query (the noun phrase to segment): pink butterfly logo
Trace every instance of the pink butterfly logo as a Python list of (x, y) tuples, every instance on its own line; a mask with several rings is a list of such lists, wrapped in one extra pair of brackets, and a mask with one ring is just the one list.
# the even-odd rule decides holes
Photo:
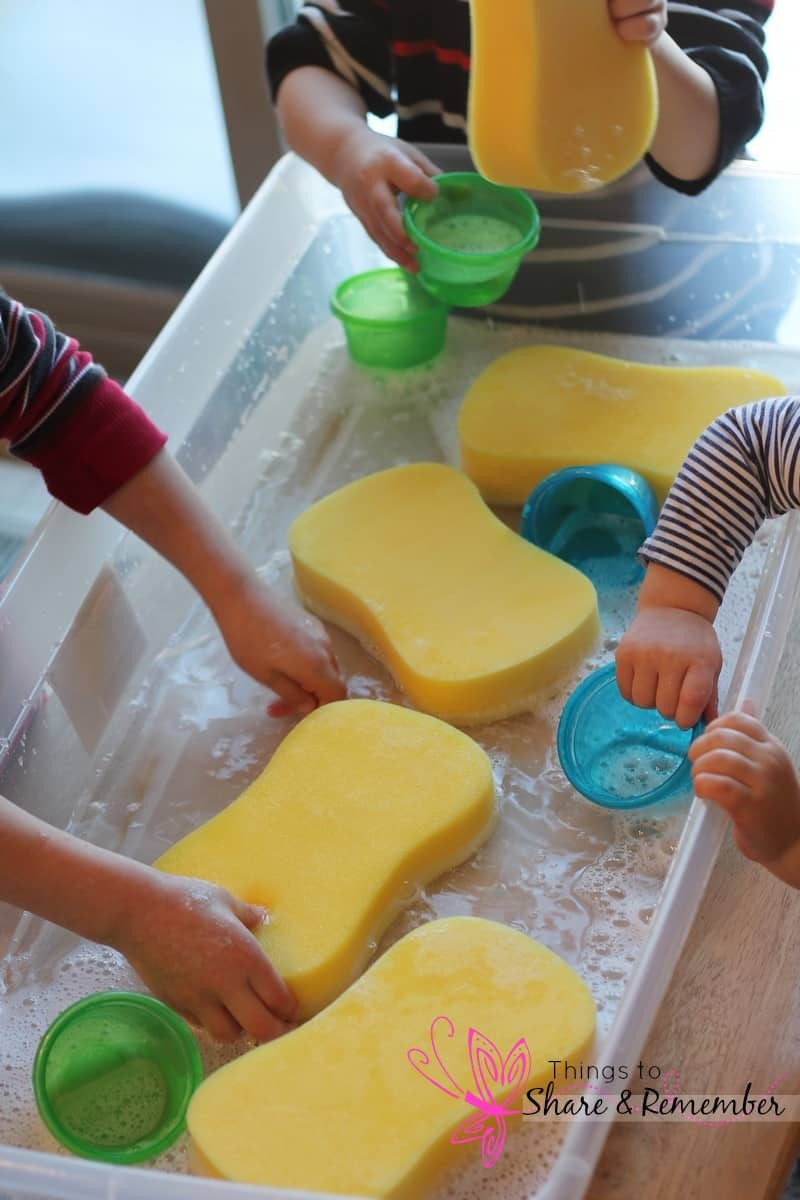
[[(504, 1058), (494, 1042), (474, 1028), (468, 1030), (467, 1045), (474, 1089), (464, 1090), (454, 1079), (445, 1066), (436, 1040), (439, 1026), (444, 1024), (447, 1038), (455, 1037), (455, 1028), (450, 1018), (440, 1015), (432, 1022), (429, 1033), (432, 1055), (445, 1082), (428, 1072), (432, 1064), (431, 1054), (418, 1046), (407, 1051), (408, 1061), (427, 1081), (453, 1099), (463, 1100), (476, 1110), (459, 1125), (450, 1138), (451, 1144), (465, 1144), (480, 1141), (483, 1166), (488, 1169), (495, 1165), (503, 1151), (507, 1135), (506, 1117), (520, 1115), (522, 1109), (511, 1107), (524, 1091), (532, 1070), (532, 1058), (525, 1039), (519, 1039)], [(494, 1097), (501, 1092), (507, 1092), (506, 1103), (499, 1103)]]

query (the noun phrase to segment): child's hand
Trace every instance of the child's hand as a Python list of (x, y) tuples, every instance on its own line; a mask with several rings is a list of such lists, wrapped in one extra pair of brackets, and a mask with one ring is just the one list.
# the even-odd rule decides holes
[(286, 1032), (296, 1009), (296, 1001), (267, 958), (252, 932), (263, 921), (264, 911), (240, 901), (221, 888), (196, 880), (174, 876), (152, 869), (144, 886), (140, 885), (125, 912), (124, 927), (108, 939), (126, 957), (146, 985), (164, 1001), (219, 1040), (231, 1041), (244, 1032), (263, 1042)]
[(658, 39), (667, 27), (667, 0), (608, 0), (609, 14), (619, 36), (624, 40), (630, 42), (642, 43), (646, 46), (652, 46)]
[(704, 713), (709, 720), (716, 715), (717, 683), (722, 663), (721, 651), (712, 623), (700, 614), (673, 607), (648, 607), (640, 609), (620, 643), (616, 656), (617, 682), (624, 699), (642, 708), (656, 708), (665, 718), (674, 719), (681, 728), (691, 728)]
[(424, 200), (433, 199), (438, 191), (430, 176), (439, 173), (435, 165), (416, 147), (395, 138), (378, 133), (363, 123), (349, 132), (339, 148), (332, 170), (332, 179), (341, 191), (346, 202), (370, 236), (387, 256), (409, 272), (417, 272), (416, 246), (406, 235), (397, 201), (398, 192)]
[(269, 707), (272, 716), (308, 713), (319, 705), (347, 697), (346, 688), (326, 632), (321, 623), (294, 602), (279, 603), (267, 586), (254, 576), (252, 580), (230, 591), (223, 604), (215, 606), (214, 614), (231, 656), (244, 671), (277, 693), (280, 699)]
[(736, 843), (746, 857), (763, 864), (775, 874), (796, 886), (800, 885), (797, 868), (800, 845), (800, 786), (791, 759), (784, 748), (754, 716), (738, 711), (719, 718), (689, 747), (696, 796), (721, 806), (733, 820)]

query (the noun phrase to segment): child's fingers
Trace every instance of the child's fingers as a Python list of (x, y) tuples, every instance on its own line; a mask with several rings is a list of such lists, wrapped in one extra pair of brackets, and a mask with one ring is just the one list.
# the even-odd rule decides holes
[(624, 699), (632, 703), (632, 688), (634, 673), (633, 664), (630, 657), (622, 646), (617, 652), (615, 660), (617, 686)]
[(696, 762), (701, 756), (717, 751), (725, 751), (736, 754), (742, 759), (754, 765), (758, 765), (761, 757), (760, 749), (763, 744), (742, 731), (724, 726), (713, 725), (690, 746), (690, 758)]
[(237, 918), (242, 922), (248, 930), (252, 932), (258, 928), (264, 923), (268, 916), (267, 911), (262, 907), (244, 902), (232, 896), (232, 909)]
[(649, 45), (656, 41), (666, 27), (666, 7), (662, 0), (653, 0), (649, 3), (645, 0), (609, 0), (609, 13), (615, 25), (618, 34), (625, 41), (638, 42)]
[(700, 719), (715, 694), (716, 675), (704, 665), (691, 664), (687, 670), (681, 682), (679, 698), (674, 711), (674, 718), (679, 727), (686, 729), (692, 728)]
[[(282, 708), (278, 715), (286, 715), (290, 713), (306, 714), (314, 710), (317, 706), (317, 697), (288, 676), (278, 671), (270, 671), (264, 680), (265, 684), (279, 695), (280, 700), (276, 703)], [(270, 715), (277, 715), (273, 711)]]
[(675, 717), (679, 704), (684, 676), (683, 670), (679, 667), (672, 670), (662, 670), (658, 672), (655, 687), (655, 707), (662, 716), (671, 719)]
[(761, 721), (749, 712), (741, 711), (734, 711), (726, 714), (715, 723), (715, 728), (724, 728), (740, 732), (756, 742), (766, 743), (771, 740), (768, 732)]
[(242, 1027), (226, 1008), (219, 1002), (210, 1000), (197, 1006), (197, 1016), (200, 1023), (216, 1041), (229, 1042), (237, 1040), (242, 1035)]
[(381, 181), (376, 183), (373, 192), (373, 209), (376, 220), (384, 237), (401, 248), (412, 251), (416, 249), (413, 243), (406, 233), (395, 193), (387, 182)]
[(254, 964), (249, 973), (249, 983), (252, 990), (277, 1018), (284, 1022), (291, 1022), (297, 1016), (297, 1000), (285, 982), (271, 964), (265, 954)]
[(421, 200), (430, 200), (434, 198), (438, 190), (437, 186), (432, 180), (428, 171), (408, 155), (396, 151), (388, 163), (387, 181), (398, 191)]
[(355, 214), (361, 222), (369, 236), (388, 257), (407, 270), (416, 270), (416, 248), (406, 234), (402, 227), (402, 220), (397, 204), (396, 196), (385, 182), (381, 181), (374, 184), (365, 199), (363, 206), (359, 204), (351, 205)]
[(717, 719), (719, 714), (718, 705), (718, 687), (716, 681), (711, 696), (705, 709), (702, 715), (707, 724)]
[(745, 787), (752, 793), (758, 781), (759, 769), (757, 764), (734, 748), (727, 746), (717, 746), (705, 751), (699, 759), (693, 760), (693, 775), (710, 774), (735, 781)]
[(260, 1042), (269, 1041), (289, 1031), (290, 1025), (274, 1014), (263, 999), (251, 986), (247, 986), (226, 999), (228, 1010), (241, 1029)]
[[(353, 198), (348, 201), (353, 212), (364, 228), (367, 234), (386, 256), (403, 268), (411, 272), (418, 270), (416, 258), (416, 248), (404, 234), (402, 243), (398, 244), (395, 239), (389, 236), (377, 216), (374, 189), (359, 200)], [(392, 196), (392, 203), (397, 210), (396, 199)]]
[(645, 708), (654, 708), (656, 703), (656, 694), (659, 675), (655, 668), (645, 664), (639, 664), (634, 671), (630, 692), (631, 702), (638, 707)]
[(661, 0), (609, 0), (609, 12), (614, 20), (625, 20), (637, 17), (642, 17), (653, 14), (658, 14), (664, 9)]
[(716, 804), (736, 820), (743, 807), (751, 798), (751, 791), (737, 779), (703, 770), (693, 773), (693, 785), (696, 796), (703, 800)]
[[(280, 698), (279, 714), (285, 715), (286, 711), (308, 712), (319, 705), (346, 698), (347, 688), (332, 650), (325, 647), (303, 655), (284, 656), (281, 670), (272, 670), (263, 681), (276, 692)], [(290, 706), (286, 710), (283, 705)]]
[[(431, 177), (442, 173), (440, 168), (435, 164), (417, 147), (410, 143), (404, 143), (404, 147), (407, 154), (414, 162), (427, 176)], [(428, 194), (425, 198), (432, 198), (438, 190), (438, 185), (433, 184), (433, 194)]]

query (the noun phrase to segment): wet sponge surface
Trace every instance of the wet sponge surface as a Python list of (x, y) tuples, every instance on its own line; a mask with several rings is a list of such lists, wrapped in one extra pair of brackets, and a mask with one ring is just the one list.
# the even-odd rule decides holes
[(647, 49), (621, 40), (609, 17), (607, 0), (560, 0), (543, 3), (532, 0), (471, 0), (472, 52), (468, 114), (468, 139), (473, 158), (483, 176), (497, 183), (560, 193), (580, 192), (615, 179), (639, 161), (651, 142), (657, 118), (657, 94), (654, 70)]
[(737, 367), (686, 367), (647, 365), (560, 346), (529, 346), (501, 356), (480, 375), (466, 395), (459, 417), (459, 441), (463, 468), (489, 503), (523, 504), (534, 487), (550, 472), (567, 466), (614, 462), (640, 472), (662, 501), (690, 448), (707, 424), (730, 407), (786, 392), (779, 380), (765, 373)]
[(359, 480), (318, 502), (292, 524), (289, 541), (297, 586), (308, 607), (354, 634), (386, 664), (415, 707), (455, 722), (470, 723), (506, 715), (530, 707), (537, 691), (571, 668), (592, 646), (598, 630), (597, 599), (591, 583), (575, 569), (524, 541), (488, 510), (474, 485), (460, 472), (440, 464), (422, 463), (394, 468)]
[[(489, 1084), (489, 1096), (515, 1110), (528, 1106), (523, 1091), (553, 1078), (551, 1060), (580, 1061), (592, 1045), (595, 1023), (594, 1003), (585, 984), (563, 960), (519, 931), (479, 918), (455, 917), (426, 923), (395, 944), (347, 993), (307, 1025), (226, 1065), (201, 1084), (191, 1103), (187, 1119), (198, 1170), (240, 1182), (334, 1194), (417, 1200), (445, 1166), (471, 1161), (468, 1147), (450, 1142), (451, 1135), (470, 1115), (475, 1120), (482, 1114), (465, 1096), (482, 1094), (481, 1078)], [(532, 1058), (526, 1058), (520, 1040), (526, 1042)]]
[(392, 704), (354, 699), (328, 705), (307, 716), (283, 741), (265, 770), (232, 805), (183, 839), (156, 861), (160, 869), (217, 883), (246, 901), (267, 907), (271, 919), (257, 934), (268, 956), (297, 996), (302, 1017), (312, 1015), (341, 993), (365, 966), (372, 948), (395, 915), (414, 898), (416, 888), (466, 859), (489, 836), (495, 816), (494, 784), (488, 756), (470, 737), (435, 719)]

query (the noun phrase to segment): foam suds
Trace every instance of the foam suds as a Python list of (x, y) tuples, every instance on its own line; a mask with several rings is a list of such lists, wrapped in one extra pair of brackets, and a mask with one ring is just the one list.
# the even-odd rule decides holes
[[(610, 658), (633, 612), (636, 587), (620, 586), (605, 593), (601, 606), (603, 632), (599, 644), (577, 673), (541, 697), (535, 712), (469, 730), (492, 760), (501, 810), (496, 834), (476, 856), (415, 897), (376, 950), (380, 952), (420, 921), (463, 912), (510, 923), (562, 955), (586, 980), (598, 1004), (598, 1056), (635, 962), (639, 960), (688, 811), (689, 799), (624, 815), (598, 808), (571, 791), (553, 749), (555, 729), (564, 701), (581, 678)], [(63, 710), (55, 703), (30, 727), (18, 765), (3, 778), (6, 794), (23, 804), (41, 788), (41, 763), (50, 759), (75, 772), (75, 804), (67, 824), (75, 833), (147, 861), (234, 799), (258, 773), (292, 723), (266, 717), (266, 693), (233, 666), (208, 615), (191, 594), (174, 583), (167, 566), (147, 559), (139, 580), (135, 559), (126, 558), (126, 589), (154, 648), (144, 670), (134, 678), (91, 757), (82, 750)], [(211, 490), (224, 479), (241, 542), (271, 585), (286, 595), (293, 589), (285, 534), (294, 517), (318, 496), (372, 471), (416, 460), (454, 459), (456, 410), (470, 380), (497, 355), (534, 340), (530, 330), (452, 319), (449, 350), (432, 366), (384, 376), (362, 372), (348, 361), (337, 331), (328, 324), (311, 336), (246, 425), (246, 438), (237, 430), (209, 477)], [(58, 1012), (94, 990), (141, 987), (122, 957), (25, 916), (14, 932), (0, 975), (3, 1000), (0, 1046), (0, 1143), (62, 1154), (36, 1115), (29, 1072), (38, 1041)], [(526, 1200), (551, 1173), (566, 1126), (535, 1123), (514, 1134), (499, 1164), (489, 1173), (478, 1162), (453, 1172), (436, 1192), (436, 1200)], [(733, 581), (718, 621), (728, 678), (741, 642), (769, 540), (771, 529), (761, 534)], [(387, 674), (351, 637), (334, 629), (332, 638), (354, 695), (404, 702)], [(272, 403), (286, 404), (298, 397), (285, 433), (265, 445), (258, 427)], [(219, 1047), (199, 1036), (207, 1072), (247, 1047)], [(185, 1138), (152, 1165), (178, 1174), (188, 1170)], [(501, 514), (518, 523), (519, 512)]]

